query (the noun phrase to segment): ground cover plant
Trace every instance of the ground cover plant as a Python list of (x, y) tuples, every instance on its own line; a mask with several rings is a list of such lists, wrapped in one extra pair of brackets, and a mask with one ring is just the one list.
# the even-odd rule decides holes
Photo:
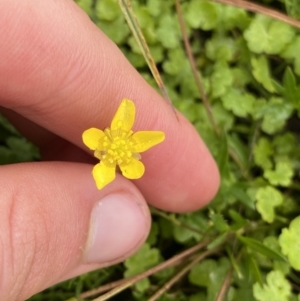
[[(224, 0), (224, 4), (202, 0), (175, 1), (171, 0), (132, 0), (132, 6), (173, 105), (187, 116), (206, 143), (217, 161), (222, 179), (220, 190), (209, 206), (196, 212), (187, 214), (172, 214), (152, 208), (153, 225), (147, 241), (137, 253), (122, 264), (87, 274), (55, 286), (32, 297), (30, 301), (47, 300), (111, 300), (246, 301), (300, 301), (300, 150), (299, 146), (300, 136), (300, 21), (300, 4), (295, 0), (269, 0), (250, 3), (238, 1), (241, 7), (229, 6), (233, 1)], [(159, 90), (148, 68), (147, 63), (126, 22), (117, 0), (75, 0), (92, 19), (121, 49), (130, 61), (151, 85)], [(0, 118), (0, 163), (4, 164), (34, 160), (38, 160), (38, 151), (9, 125), (4, 118)], [(119, 286), (128, 289), (116, 293), (112, 291), (106, 298), (97, 296)], [(194, 59), (188, 56), (185, 48), (187, 39)]]

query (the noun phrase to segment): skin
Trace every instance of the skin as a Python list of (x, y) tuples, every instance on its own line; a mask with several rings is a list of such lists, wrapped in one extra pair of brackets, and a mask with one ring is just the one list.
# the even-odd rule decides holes
[[(192, 125), (177, 111), (179, 122), (168, 103), (148, 85), (129, 63), (114, 43), (107, 38), (71, 0), (42, 0), (38, 1), (24, 0), (0, 0), (0, 110), (16, 127), (22, 134), (39, 146), (43, 162), (8, 165), (0, 167), (0, 214), (0, 300), (23, 300), (53, 284), (86, 272), (120, 262), (138, 250), (147, 237), (151, 223), (148, 204), (164, 210), (179, 213), (197, 210), (207, 204), (216, 194), (219, 184), (219, 174), (215, 163), (206, 147)], [(160, 130), (166, 133), (166, 141), (142, 154), (142, 160), (146, 167), (145, 175), (140, 180), (130, 181), (118, 175), (115, 181), (102, 190), (97, 190), (91, 174), (93, 164), (97, 163), (92, 154), (83, 144), (81, 138), (82, 132), (91, 127), (103, 129), (109, 125), (114, 114), (123, 98), (134, 100), (137, 110), (136, 120), (133, 130)], [(98, 221), (101, 229), (106, 229), (92, 256), (87, 255), (91, 244), (90, 235), (91, 216)], [(105, 205), (105, 214), (99, 214), (94, 209), (102, 200)], [(117, 225), (118, 221), (128, 228), (128, 239), (124, 239), (123, 229)], [(116, 201), (108, 201), (108, 197), (117, 195)]]

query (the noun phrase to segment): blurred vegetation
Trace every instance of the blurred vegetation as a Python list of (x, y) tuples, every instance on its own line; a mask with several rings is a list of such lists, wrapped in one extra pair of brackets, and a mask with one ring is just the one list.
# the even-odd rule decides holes
[[(184, 47), (174, 0), (132, 0), (132, 4), (145, 37), (173, 103), (194, 125), (216, 159), (222, 176), (222, 183), (218, 194), (208, 207), (193, 213), (178, 215), (152, 210), (153, 224), (149, 238), (139, 252), (121, 264), (84, 275), (53, 287), (31, 298), (30, 301), (47, 300), (79, 300), (82, 293), (118, 279), (130, 277), (148, 270), (185, 250), (203, 242), (202, 249), (151, 276), (146, 277), (118, 295), (113, 296), (110, 300), (147, 300), (166, 283), (174, 277), (200, 254), (202, 259), (187, 268), (187, 273), (157, 299), (163, 301), (175, 300), (182, 301), (300, 301), (300, 180), (299, 176), (300, 164), (299, 136), (300, 132), (300, 33), (298, 29), (263, 15), (250, 13), (240, 8), (202, 0), (180, 1), (191, 47), (214, 118), (219, 129), (218, 135), (208, 117), (196, 84)], [(133, 38), (122, 14), (117, 0), (75, 0), (91, 18), (120, 48), (131, 63), (153, 87), (157, 88), (139, 48)], [(37, 150), (16, 132), (4, 119), (0, 119), (0, 164), (34, 160), (38, 158)], [(267, 0), (256, 2), (300, 19), (300, 3), (296, 0)], [(83, 299), (92, 300), (96, 296)]]

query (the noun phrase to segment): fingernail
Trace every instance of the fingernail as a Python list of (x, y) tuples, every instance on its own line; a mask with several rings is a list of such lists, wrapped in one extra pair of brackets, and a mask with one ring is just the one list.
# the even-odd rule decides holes
[(147, 234), (148, 229), (146, 217), (137, 201), (134, 200), (134, 196), (125, 194), (113, 194), (105, 197), (95, 205), (92, 211), (88, 236), (87, 245), (84, 258), (86, 263), (105, 263), (117, 260), (128, 254), (132, 250), (141, 242)]

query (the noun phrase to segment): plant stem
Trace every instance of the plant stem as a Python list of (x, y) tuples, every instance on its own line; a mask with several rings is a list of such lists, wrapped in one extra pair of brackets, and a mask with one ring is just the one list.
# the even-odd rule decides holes
[(176, 9), (183, 38), (185, 47), (194, 77), (205, 108), (209, 119), (212, 126), (217, 135), (220, 135), (220, 132), (215, 121), (209, 101), (205, 93), (201, 78), (196, 67), (195, 59), (194, 58), (189, 41), (182, 12), (181, 7), (179, 0), (175, 0)]
[(98, 294), (113, 288), (115, 288), (105, 294), (93, 300), (94, 301), (102, 301), (106, 300), (111, 297), (134, 284), (139, 281), (168, 267), (175, 265), (179, 262), (186, 257), (191, 255), (208, 245), (210, 241), (203, 241), (198, 244), (190, 248), (162, 263), (138, 275), (126, 279), (113, 282), (90, 291), (88, 291), (80, 295), (80, 298), (86, 298), (96, 294)]
[(225, 295), (225, 294), (227, 291), (230, 284), (233, 272), (233, 268), (231, 268), (228, 272), (226, 276), (219, 292), (215, 300), (216, 301), (222, 301)]
[(132, 6), (130, 0), (118, 0), (121, 9), (124, 16), (133, 35), (145, 59), (156, 82), (159, 87), (164, 98), (170, 103), (173, 110), (178, 121), (178, 117), (175, 110), (169, 97), (166, 89), (151, 53), (144, 36), (142, 32), (136, 17), (133, 11)]
[(167, 220), (168, 220), (175, 225), (180, 227), (185, 228), (198, 234), (202, 236), (204, 233), (204, 232), (185, 223), (180, 221), (177, 218), (173, 217), (175, 218), (170, 217), (167, 213), (161, 212), (162, 211), (156, 209), (152, 207), (151, 208), (151, 213), (154, 213), (152, 214), (157, 215)]
[(267, 8), (263, 6), (250, 2), (242, 0), (212, 0), (212, 1), (224, 4), (226, 4), (242, 8), (249, 11), (262, 14), (279, 21), (281, 21), (290, 25), (297, 28), (300, 28), (300, 21), (297, 20), (277, 11), (272, 9)]
[(215, 251), (217, 250), (210, 250), (203, 253), (198, 256), (186, 266), (177, 274), (173, 277), (148, 300), (149, 301), (154, 301), (156, 300), (168, 290), (172, 286), (178, 281), (187, 273), (189, 272), (192, 267), (200, 261), (213, 253), (217, 252)]

